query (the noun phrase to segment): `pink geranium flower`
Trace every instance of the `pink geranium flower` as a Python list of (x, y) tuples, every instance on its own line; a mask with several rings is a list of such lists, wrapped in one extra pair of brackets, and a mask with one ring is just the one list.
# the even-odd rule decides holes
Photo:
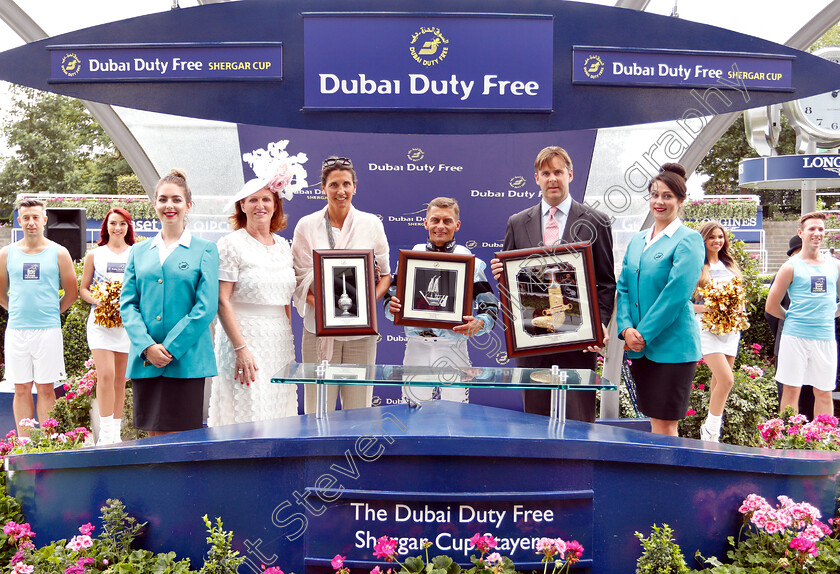
[(347, 558), (338, 554), (331, 560), (331, 565), (334, 570), (339, 570), (342, 568), (344, 560)]
[(789, 545), (789, 547), (800, 552), (809, 554), (814, 557), (818, 556), (818, 551), (813, 540), (799, 536), (792, 539)]
[(491, 565), (498, 564), (502, 562), (502, 558), (500, 554), (495, 552), (488, 555), (484, 560), (486, 564)]
[(492, 535), (481, 536), (480, 533), (476, 533), (470, 540), (474, 547), (478, 549), (481, 553), (485, 553), (497, 546), (497, 542)]
[(396, 539), (385, 536), (381, 536), (374, 545), (374, 557), (387, 560), (385, 561), (392, 561), (396, 552), (398, 543)]
[(80, 551), (89, 548), (94, 544), (90, 536), (86, 535), (77, 535), (72, 538), (68, 543), (66, 547), (73, 551)]
[(580, 560), (582, 556), (584, 550), (583, 546), (576, 541), (577, 540), (573, 540), (566, 543), (566, 559), (569, 564), (573, 564)]

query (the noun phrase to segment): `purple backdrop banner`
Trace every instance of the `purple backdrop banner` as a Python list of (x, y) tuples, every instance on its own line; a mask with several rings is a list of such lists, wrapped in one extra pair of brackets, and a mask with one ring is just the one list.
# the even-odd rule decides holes
[[(353, 202), (355, 208), (375, 214), (382, 219), (389, 242), (391, 268), (395, 269), (400, 249), (409, 249), (428, 238), (422, 222), (428, 202), (436, 196), (454, 197), (460, 204), (462, 225), (455, 238), (487, 264), (501, 248), (507, 220), (510, 215), (537, 203), (541, 197), (533, 175), (533, 162), (539, 150), (550, 145), (560, 145), (569, 152), (574, 164), (573, 179), (570, 187), (573, 198), (581, 202), (586, 187), (596, 131), (575, 131), (526, 134), (446, 136), (438, 135), (366, 134), (302, 130), (239, 125), (240, 153), (266, 148), (269, 143), (288, 139), (286, 151), (291, 155), (303, 152), (310, 158), (304, 165), (310, 186), (283, 205), (290, 226), (280, 234), (291, 241), (295, 224), (303, 216), (323, 208), (325, 201), (319, 184), (321, 160), (330, 155), (344, 156), (353, 160), (360, 181)], [(386, 319), (381, 301), (377, 306), (380, 336), (376, 360), (380, 364), (402, 364), (405, 345), (404, 330)], [(495, 366), (508, 364), (502, 326), (498, 323), (492, 335), (470, 346), (471, 360), (477, 366)], [(519, 393), (512, 391), (471, 390), (471, 402), (509, 408), (522, 408)], [(374, 404), (387, 404), (399, 400), (400, 389), (379, 387), (375, 391)], [(293, 327), (299, 361), (302, 323), (293, 311)], [(253, 171), (244, 162), (245, 180), (255, 177)], [(498, 287), (488, 270), (488, 277), (498, 295)]]

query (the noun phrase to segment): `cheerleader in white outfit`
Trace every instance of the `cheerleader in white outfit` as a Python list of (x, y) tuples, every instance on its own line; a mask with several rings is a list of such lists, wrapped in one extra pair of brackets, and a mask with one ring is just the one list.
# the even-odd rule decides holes
[(98, 247), (87, 253), (84, 263), (80, 292), (81, 298), (92, 305), (87, 325), (87, 341), (92, 353), (97, 373), (96, 393), (100, 418), (100, 430), (97, 444), (111, 444), (119, 442), (125, 396), (125, 378), (129, 341), (124, 327), (107, 327), (95, 323), (95, 308), (99, 303), (90, 290), (100, 281), (122, 281), (130, 248), (136, 242), (130, 214), (122, 208), (112, 208), (107, 214), (102, 225)]
[[(702, 327), (701, 316), (707, 309), (701, 297), (696, 294), (694, 308), (696, 318), (700, 326), (701, 346), (703, 357), (711, 372), (709, 411), (706, 420), (701, 427), (701, 440), (719, 442), (722, 416), (726, 401), (734, 383), (733, 368), (740, 340), (740, 332), (736, 331), (719, 335), (710, 332)], [(706, 255), (705, 262), (697, 287), (705, 287), (709, 282), (726, 283), (742, 276), (741, 270), (729, 252), (729, 244), (726, 231), (720, 223), (715, 221), (708, 221), (702, 225), (699, 231), (705, 243)]]

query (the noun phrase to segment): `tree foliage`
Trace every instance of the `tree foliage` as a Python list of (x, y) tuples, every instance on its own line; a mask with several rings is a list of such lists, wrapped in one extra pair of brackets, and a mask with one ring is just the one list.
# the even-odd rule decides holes
[[(742, 113), (712, 148), (697, 168), (697, 172), (709, 176), (709, 180), (703, 184), (704, 193), (711, 195), (723, 195), (736, 194), (742, 191), (738, 184), (738, 165), (741, 160), (759, 155), (749, 144), (746, 137), (743, 115)], [(799, 188), (793, 190), (749, 190), (762, 198), (762, 204), (771, 207), (769, 215), (774, 211), (799, 213), (801, 201)], [(796, 139), (794, 131), (783, 112), (781, 116), (782, 127), (776, 151), (780, 155), (796, 154)], [(833, 27), (809, 48), (810, 52), (829, 46), (840, 46), (840, 24)]]
[[(709, 176), (709, 180), (702, 185), (706, 194), (716, 195), (735, 194), (739, 191), (738, 178), (738, 170), (739, 162), (744, 159), (758, 156), (757, 152), (750, 146), (746, 138), (744, 118), (742, 113), (738, 118), (715, 144), (697, 168), (697, 172)], [(795, 132), (782, 114), (782, 128), (776, 150), (779, 155), (795, 154)]]
[(11, 108), (2, 126), (3, 133), (14, 154), (4, 160), (0, 174), (0, 215), (8, 216), (17, 194), (39, 192), (83, 194), (88, 193), (117, 193), (117, 177), (131, 173), (131, 169), (104, 131), (78, 100), (14, 85), (10, 90), (12, 98)]

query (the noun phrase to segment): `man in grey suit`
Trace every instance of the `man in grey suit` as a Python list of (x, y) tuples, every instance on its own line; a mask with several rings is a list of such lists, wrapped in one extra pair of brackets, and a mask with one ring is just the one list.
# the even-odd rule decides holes
[[(573, 165), (568, 153), (560, 146), (550, 146), (540, 151), (535, 162), (535, 179), (541, 190), (542, 199), (540, 203), (511, 216), (508, 221), (503, 244), (503, 251), (548, 246), (553, 244), (589, 242), (592, 246), (598, 304), (602, 323), (607, 323), (611, 316), (615, 300), (616, 282), (614, 271), (613, 241), (610, 221), (605, 214), (573, 200), (569, 193), (569, 184), (573, 178)], [(572, 351), (523, 357), (516, 360), (517, 367), (526, 368), (549, 368), (553, 365), (570, 369), (596, 369), (596, 352)], [(587, 422), (595, 422), (595, 393), (588, 391), (574, 391), (567, 394), (567, 418)], [(550, 390), (523, 390), (524, 411), (530, 413), (548, 415), (550, 410)], [(493, 274), (498, 281), (503, 266), (497, 258), (491, 262)]]

